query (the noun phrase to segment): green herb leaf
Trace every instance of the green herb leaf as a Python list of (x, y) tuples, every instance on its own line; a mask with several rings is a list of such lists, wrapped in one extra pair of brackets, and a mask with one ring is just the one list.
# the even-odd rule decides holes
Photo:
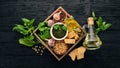
[(102, 25), (103, 20), (102, 17), (99, 17), (97, 23), (98, 27)]
[(26, 46), (30, 47), (34, 45), (36, 43), (33, 41), (25, 38), (21, 38), (20, 40), (19, 38), (19, 43)]
[(41, 31), (44, 31), (45, 29), (46, 28), (42, 27), (38, 29)]
[(43, 41), (44, 40), (45, 40), (49, 38), (50, 36), (50, 27), (47, 26), (47, 22), (45, 21), (40, 23), (39, 22), (38, 28), (40, 32), (39, 35)]
[(30, 26), (31, 24), (32, 26), (35, 20), (33, 17), (33, 20), (32, 18), (28, 24)]
[(57, 24), (53, 26), (53, 29), (58, 30), (59, 29), (59, 25)]
[(41, 39), (45, 40), (49, 38), (50, 38), (50, 32), (46, 30), (46, 31), (41, 34), (39, 32), (39, 36), (41, 37)]
[(104, 21), (103, 21), (102, 17), (100, 17), (97, 19), (94, 12), (93, 10), (92, 14), (93, 18), (96, 18), (95, 23), (96, 21), (97, 26), (96, 31), (96, 33), (100, 33), (98, 32), (103, 31), (109, 28), (112, 24), (108, 23), (107, 23)]
[(102, 17), (99, 17), (98, 20), (101, 24), (103, 21)]
[(42, 40), (45, 40), (46, 39), (45, 35), (39, 35)]
[(33, 32), (34, 28), (33, 24), (35, 20), (36, 19), (31, 19), (31, 20), (24, 18), (22, 18), (23, 24), (24, 25), (16, 24), (13, 28), (13, 30), (17, 31), (24, 35), (24, 38), (20, 38), (19, 41), (20, 44), (30, 47), (34, 45), (36, 42), (34, 41), (34, 37)]
[(102, 24), (103, 25), (107, 24), (106, 23), (105, 20)]
[(67, 27), (63, 25), (62, 28), (62, 30), (67, 31)]
[(100, 25), (102, 24), (98, 21), (96, 21), (98, 27), (102, 26)]
[(30, 40), (33, 40), (34, 38), (33, 34), (32, 36), (31, 34), (29, 37)]
[(108, 29), (112, 24), (108, 23), (104, 25), (104, 30)]
[(104, 25), (100, 25), (102, 26), (98, 27), (102, 30), (104, 30)]
[(46, 30), (50, 30), (50, 28), (48, 27), (40, 27), (39, 29), (41, 32)]
[(43, 35), (47, 38), (45, 39), (50, 38), (50, 32), (46, 30), (43, 34)]
[(30, 20), (26, 18), (22, 18), (22, 21), (26, 23), (26, 22), (30, 22)]
[(17, 24), (16, 24), (14, 28), (12, 29), (17, 31), (24, 35), (27, 35), (28, 33), (28, 32), (25, 28), (24, 26)]
[(32, 25), (30, 28), (29, 26), (28, 33), (32, 34), (32, 33), (34, 29), (34, 27)]
[(40, 28), (45, 26), (45, 24), (46, 23), (42, 22), (38, 24), (38, 28)]
[(92, 16), (95, 17), (95, 14), (93, 10), (92, 12)]
[(95, 15), (94, 11), (92, 11), (92, 15), (94, 20), (96, 20), (97, 19)]
[(48, 22), (46, 21), (44, 21), (44, 22), (47, 27)]
[(34, 39), (34, 37), (35, 36), (31, 35), (29, 36), (23, 37), (30, 40), (32, 40)]
[(39, 23), (38, 28), (40, 31), (44, 31), (44, 28), (45, 24), (46, 23), (43, 22)]
[(23, 18), (22, 19), (23, 23), (24, 21), (24, 26), (27, 26), (30, 21), (29, 19)]
[(101, 29), (99, 28), (97, 28), (95, 32), (96, 32), (97, 35), (99, 33)]

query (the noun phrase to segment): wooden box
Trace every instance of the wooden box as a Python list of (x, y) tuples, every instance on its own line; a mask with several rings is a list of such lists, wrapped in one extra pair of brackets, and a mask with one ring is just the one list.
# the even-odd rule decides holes
[[(35, 29), (33, 33), (34, 33), (34, 34), (41, 44), (45, 46), (52, 54), (59, 62), (64, 56), (65, 58), (65, 55), (67, 55), (71, 50), (72, 49), (78, 44), (81, 40), (82, 39), (84, 38), (86, 33), (81, 27), (80, 25), (80, 27), (82, 32), (82, 36), (80, 37), (78, 41), (76, 41), (76, 43), (70, 47), (69, 48), (65, 54), (64, 55), (60, 56), (56, 55), (52, 49), (48, 46), (49, 45), (45, 43), (47, 42), (45, 42), (38, 36), (37, 31), (38, 33), (38, 28)], [(52, 18), (53, 14), (57, 12), (59, 10), (60, 10), (65, 13), (67, 18), (71, 17), (71, 15), (66, 12), (62, 7), (60, 7), (54, 11), (50, 16), (47, 16), (49, 17), (45, 19), (45, 21), (50, 20), (48, 19)]]

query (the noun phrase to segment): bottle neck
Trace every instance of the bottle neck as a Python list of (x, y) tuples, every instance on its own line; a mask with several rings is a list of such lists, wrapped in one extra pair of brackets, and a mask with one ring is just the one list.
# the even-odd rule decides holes
[(88, 25), (89, 30), (88, 30), (90, 35), (93, 35), (94, 33), (94, 25)]
[(94, 29), (95, 29), (94, 26), (95, 25), (88, 25), (88, 29), (89, 27), (88, 31), (89, 37), (91, 41), (96, 41), (96, 37)]

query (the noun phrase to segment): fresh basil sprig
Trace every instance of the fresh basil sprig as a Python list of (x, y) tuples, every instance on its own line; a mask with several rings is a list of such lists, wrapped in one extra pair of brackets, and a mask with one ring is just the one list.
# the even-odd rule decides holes
[(67, 31), (67, 27), (62, 24), (57, 24), (53, 26), (53, 29), (58, 30), (62, 30)]
[(112, 24), (108, 23), (105, 22), (102, 17), (97, 18), (95, 15), (94, 11), (92, 11), (92, 15), (94, 19), (95, 23), (96, 21), (97, 27), (95, 31), (97, 35), (100, 31), (104, 31), (109, 28)]
[(16, 24), (13, 28), (13, 30), (18, 32), (22, 34), (24, 37), (19, 39), (19, 43), (26, 46), (30, 47), (34, 45), (36, 43), (34, 37), (33, 32), (34, 28), (33, 23), (35, 20), (36, 19), (31, 19), (31, 20), (24, 18), (22, 18), (23, 24)]
[(41, 21), (38, 25), (39, 33), (38, 34), (41, 38), (41, 39), (45, 41), (45, 40), (50, 38), (50, 26), (49, 28), (46, 21), (42, 22)]

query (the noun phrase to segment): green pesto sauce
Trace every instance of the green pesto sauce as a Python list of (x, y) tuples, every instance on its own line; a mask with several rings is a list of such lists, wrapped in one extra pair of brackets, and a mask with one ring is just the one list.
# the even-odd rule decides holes
[(66, 31), (62, 30), (54, 30), (53, 28), (53, 33), (54, 37), (59, 38), (61, 38), (65, 36), (66, 35)]

